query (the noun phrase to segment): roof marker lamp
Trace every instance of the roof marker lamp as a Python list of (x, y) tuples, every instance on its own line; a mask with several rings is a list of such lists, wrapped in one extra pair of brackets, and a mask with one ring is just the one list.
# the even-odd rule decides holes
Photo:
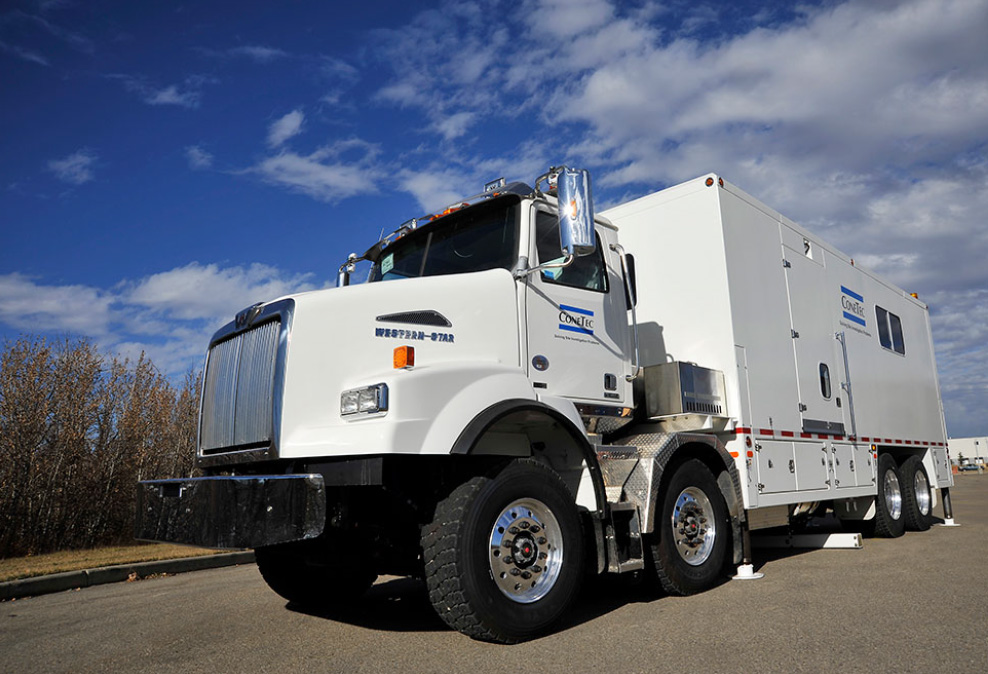
[(388, 411), (388, 388), (386, 384), (382, 383), (361, 388), (344, 391), (341, 395), (340, 411), (342, 416), (348, 416), (358, 414), (373, 414)]

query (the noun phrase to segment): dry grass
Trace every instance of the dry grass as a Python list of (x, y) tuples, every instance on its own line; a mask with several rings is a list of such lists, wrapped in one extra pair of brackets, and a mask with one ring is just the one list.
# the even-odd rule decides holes
[(140, 562), (162, 560), (215, 554), (219, 551), (214, 550), (167, 544), (142, 545), (100, 548), (89, 550), (67, 551), (41, 555), (6, 559), (0, 559), (0, 582), (64, 572)]

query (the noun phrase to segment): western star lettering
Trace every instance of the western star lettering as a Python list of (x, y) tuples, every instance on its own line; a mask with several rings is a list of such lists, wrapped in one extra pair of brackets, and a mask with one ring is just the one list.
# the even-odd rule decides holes
[(413, 341), (428, 341), (437, 342), (454, 343), (454, 335), (449, 333), (440, 333), (436, 332), (428, 333), (421, 331), (399, 329), (381, 328), (375, 328), (375, 337), (390, 338)]

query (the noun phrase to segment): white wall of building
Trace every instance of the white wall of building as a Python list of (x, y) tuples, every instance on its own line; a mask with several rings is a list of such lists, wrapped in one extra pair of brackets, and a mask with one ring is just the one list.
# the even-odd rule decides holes
[(988, 436), (979, 436), (981, 437), (961, 438), (950, 438), (948, 442), (949, 454), (952, 462), (956, 464), (960, 456), (964, 457), (968, 463), (975, 463), (988, 464)]

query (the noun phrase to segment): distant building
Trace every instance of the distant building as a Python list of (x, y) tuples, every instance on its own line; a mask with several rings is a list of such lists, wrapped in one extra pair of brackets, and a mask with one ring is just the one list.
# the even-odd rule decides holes
[(980, 436), (982, 437), (958, 438), (950, 438), (948, 441), (948, 448), (951, 461), (955, 464), (959, 464), (962, 457), (965, 464), (985, 465), (988, 464), (988, 436)]

